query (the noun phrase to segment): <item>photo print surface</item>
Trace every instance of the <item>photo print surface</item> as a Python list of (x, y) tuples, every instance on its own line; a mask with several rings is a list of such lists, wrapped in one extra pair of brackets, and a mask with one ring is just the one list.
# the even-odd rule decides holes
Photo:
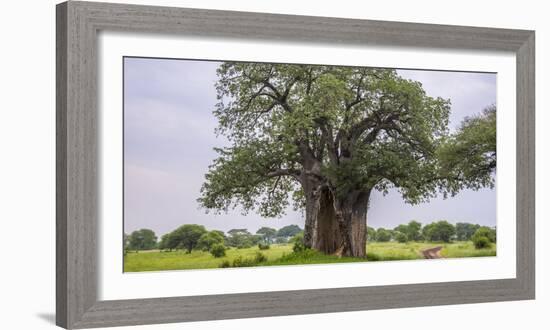
[(386, 68), (124, 57), (123, 101), (124, 163), (124, 272), (297, 265), (331, 263), (437, 259), (496, 256), (496, 111), (496, 73), (439, 71)]

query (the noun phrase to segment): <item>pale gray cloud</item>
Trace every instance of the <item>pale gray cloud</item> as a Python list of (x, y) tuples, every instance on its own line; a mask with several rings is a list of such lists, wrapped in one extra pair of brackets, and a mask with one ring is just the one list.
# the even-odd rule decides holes
[[(227, 140), (215, 135), (216, 119), (212, 114), (216, 100), (215, 84), (217, 62), (182, 60), (125, 58), (125, 113), (124, 124), (125, 190), (124, 203), (125, 221), (124, 226), (126, 233), (141, 228), (151, 228), (160, 235), (186, 223), (200, 223), (211, 229), (247, 228), (253, 232), (265, 225), (277, 228), (290, 224), (297, 224), (303, 227), (303, 217), (301, 213), (289, 209), (286, 215), (278, 219), (265, 219), (254, 213), (243, 216), (239, 208), (223, 215), (207, 214), (196, 202), (208, 167), (216, 156), (212, 148), (227, 145)], [(480, 191), (464, 191), (455, 197), (445, 200), (437, 198), (428, 203), (415, 206), (405, 204), (397, 192), (392, 190), (386, 197), (377, 192), (373, 194), (368, 221), (371, 226), (393, 227), (398, 224), (413, 219), (429, 222), (440, 219), (446, 219), (452, 222), (469, 221), (493, 226), (496, 222), (496, 195), (493, 190), (485, 189)], [(464, 117), (478, 113), (486, 106), (496, 102), (496, 74), (465, 73), (407, 70), (398, 70), (399, 74), (407, 78), (420, 81), (429, 95), (450, 98), (452, 102), (451, 127), (456, 127)]]

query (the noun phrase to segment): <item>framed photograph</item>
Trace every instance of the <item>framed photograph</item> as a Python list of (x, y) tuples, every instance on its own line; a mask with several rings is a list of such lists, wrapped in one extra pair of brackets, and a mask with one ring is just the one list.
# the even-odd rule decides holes
[(535, 73), (535, 31), (437, 25), (71, 1), (57, 5), (57, 233), (56, 320), (64, 329), (115, 326), (515, 300), (535, 299), (534, 89)]

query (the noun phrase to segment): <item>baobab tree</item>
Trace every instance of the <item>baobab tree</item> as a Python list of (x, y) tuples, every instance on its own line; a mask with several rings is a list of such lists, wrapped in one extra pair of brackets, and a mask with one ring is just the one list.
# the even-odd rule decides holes
[(448, 120), (451, 101), (427, 96), (420, 83), (402, 78), (394, 70), (369, 68), (279, 64), (225, 62), (217, 69), (218, 79), (216, 84), (218, 100), (214, 113), (219, 122), (217, 133), (226, 136), (231, 146), (215, 149), (219, 154), (206, 175), (199, 201), (205, 208), (223, 212), (239, 204), (245, 212), (255, 209), (264, 217), (279, 217), (289, 204), (291, 195), (296, 205), (305, 211), (304, 245), (331, 254), (362, 257), (366, 255), (367, 211), (372, 190), (386, 192), (391, 188), (397, 188), (405, 201), (415, 204), (428, 200), (446, 187), (451, 177), (442, 177), (437, 151), (440, 145), (448, 140)]

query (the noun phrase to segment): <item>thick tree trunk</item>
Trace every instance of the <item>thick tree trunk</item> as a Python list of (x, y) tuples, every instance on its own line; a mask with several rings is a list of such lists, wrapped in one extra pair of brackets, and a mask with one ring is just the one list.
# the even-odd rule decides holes
[(344, 198), (335, 199), (331, 191), (327, 188), (320, 188), (314, 185), (305, 185), (306, 203), (306, 216), (304, 236), (304, 243), (306, 247), (312, 248), (327, 254), (335, 254), (341, 256), (349, 256), (366, 257), (366, 225), (368, 202), (370, 192), (358, 192), (352, 193)]
[(362, 191), (352, 193), (345, 197), (335, 201), (335, 206), (336, 220), (340, 228), (342, 235), (341, 244), (335, 254), (343, 256), (366, 257), (366, 238), (368, 206), (370, 191)]

